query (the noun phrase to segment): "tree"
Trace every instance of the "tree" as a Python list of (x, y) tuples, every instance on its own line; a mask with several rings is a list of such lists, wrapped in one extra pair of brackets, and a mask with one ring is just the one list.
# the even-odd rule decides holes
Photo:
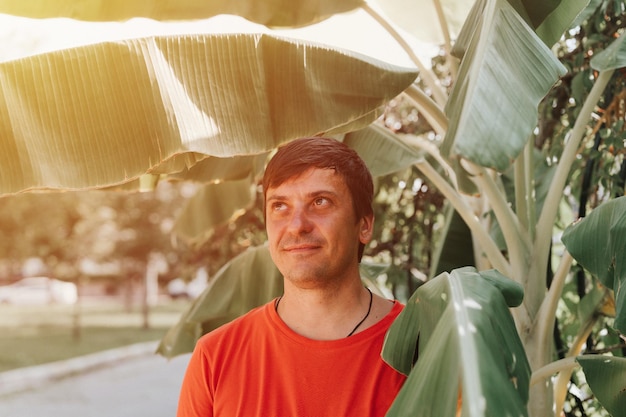
[[(470, 230), (476, 269), (450, 269), (421, 286), (416, 293), (422, 304), (411, 301), (389, 336), (383, 355), (397, 367), (412, 374), (389, 415), (411, 413), (411, 398), (437, 399), (426, 403), (445, 406), (441, 413), (456, 411), (458, 393), (462, 395), (461, 415), (514, 414), (544, 416), (552, 410), (553, 400), (547, 377), (558, 371), (568, 379), (575, 360), (581, 365), (596, 395), (610, 413), (624, 408), (624, 398), (619, 396), (620, 385), (598, 386), (596, 374), (623, 372), (624, 360), (614, 353), (597, 361), (572, 351), (570, 358), (553, 363), (552, 337), (557, 307), (573, 261), (568, 250), (604, 284), (584, 309), (592, 320), (614, 293), (616, 311), (615, 330), (623, 333), (623, 272), (615, 254), (623, 253), (625, 239), (617, 231), (622, 221), (622, 199), (598, 206), (586, 219), (568, 229), (564, 241), (567, 248), (547, 289), (546, 285), (553, 233), (566, 184), (595, 109), (617, 68), (624, 67), (623, 36), (601, 51), (595, 49), (591, 63), (596, 72), (578, 81), (593, 84), (569, 129), (562, 153), (557, 151), (548, 166), (534, 148), (536, 138), (555, 138), (538, 125), (540, 103), (557, 81), (569, 73), (550, 49), (566, 30), (581, 23), (573, 21), (588, 2), (479, 0), (474, 4), (453, 45), (448, 36), (443, 51), (451, 51), (461, 60), (457, 69), (452, 61), (448, 78), (453, 86), (450, 92), (418, 58), (416, 53), (388, 22), (367, 3), (346, 1), (323, 4), (311, 14), (281, 13), (288, 20), (262, 22), (273, 25), (314, 23), (336, 12), (360, 7), (395, 35), (413, 61), (426, 88), (405, 87), (415, 74), (398, 70), (377, 72), (383, 67), (359, 60), (346, 62), (373, 69), (354, 90), (383, 86), (376, 101), (355, 112), (324, 114), (323, 122), (309, 123), (311, 113), (295, 116), (286, 110), (307, 104), (288, 97), (274, 121), (299, 120), (305, 128), (269, 134), (278, 141), (248, 143), (242, 148), (235, 130), (221, 136), (218, 147), (189, 147), (179, 137), (133, 166), (132, 178), (150, 170), (165, 174), (198, 161), (217, 162), (212, 158), (203, 158), (203, 153), (221, 157), (235, 154), (266, 152), (279, 143), (310, 132), (335, 132), (334, 127), (341, 126), (344, 140), (360, 151), (377, 176), (413, 165), (441, 192)], [(357, 131), (373, 120), (371, 110), (403, 90), (433, 129), (433, 140), (397, 134), (373, 125)], [(222, 300), (228, 291), (228, 271), (253, 259), (264, 259), (257, 249), (244, 253), (215, 276), (212, 288), (192, 306), (191, 312), (200, 313), (207, 298)], [(221, 311), (213, 311), (213, 316), (187, 315), (178, 330), (205, 331), (218, 323)], [(313, 65), (334, 54), (307, 48), (306, 70), (324, 77), (324, 68)], [(253, 52), (271, 46), (288, 58), (292, 43), (255, 37)], [(161, 40), (124, 44), (131, 49), (154, 50), (165, 46), (177, 56), (184, 52)], [(25, 186), (78, 186), (70, 183), (50, 184), (13, 176), (7, 193)], [(81, 176), (83, 187), (115, 182), (113, 174), (131, 166), (128, 159), (97, 182)], [(606, 251), (610, 256), (592, 256), (590, 262), (576, 250), (579, 242), (610, 242), (608, 252), (600, 244), (590, 245), (585, 254)], [(57, 73), (37, 62), (21, 61), (1, 69), (37, 69), (37, 74)], [(443, 378), (435, 397), (418, 384), (437, 374)], [(584, 12), (585, 19), (598, 9), (606, 13), (615, 2), (593, 2)], [(124, 52), (107, 45), (84, 50), (100, 56), (114, 52), (125, 58)], [(268, 273), (266, 297), (278, 290), (273, 275)], [(234, 45), (247, 43), (228, 36), (226, 44), (215, 49), (228, 50)], [(446, 23), (441, 2), (433, 1), (442, 23)], [(153, 137), (143, 124), (137, 132), (139, 138)], [(238, 300), (246, 307), (261, 302), (259, 298)], [(203, 114), (220, 114), (219, 108), (200, 107)], [(178, 44), (190, 48), (198, 45), (183, 37)], [(281, 5), (291, 12), (301, 6), (298, 2)], [(203, 136), (212, 136), (207, 123), (199, 127)], [(348, 104), (351, 109), (365, 103), (360, 98)], [(186, 343), (191, 344), (197, 334), (187, 332)], [(251, 54), (253, 62), (265, 62), (263, 56)], [(294, 68), (284, 69), (279, 85)], [(413, 368), (416, 346), (421, 359)], [(464, 361), (443, 361), (463, 354)], [(227, 83), (228, 91), (237, 96), (233, 83)], [(17, 77), (8, 77), (10, 84), (20, 85)], [(503, 348), (498, 362), (493, 348)], [(405, 5), (401, 12), (416, 11), (415, 7)], [(494, 227), (503, 240), (490, 236)], [(240, 61), (232, 61), (230, 67), (239, 69)], [(306, 64), (302, 59), (294, 60), (296, 67)], [(389, 79), (371, 82), (386, 73)], [(559, 403), (563, 396), (557, 391), (554, 399)], [(55, 140), (76, 141), (54, 135)], [(288, 18), (305, 15), (305, 21)], [(99, 111), (116, 114), (108, 107)], [(515, 192), (508, 196), (505, 185)], [(333, 91), (333, 83), (322, 91)], [(346, 125), (348, 119), (360, 123)], [(168, 74), (157, 73), (160, 80)], [(429, 311), (442, 312), (434, 317)], [(65, 65), (63, 56), (55, 55)]]

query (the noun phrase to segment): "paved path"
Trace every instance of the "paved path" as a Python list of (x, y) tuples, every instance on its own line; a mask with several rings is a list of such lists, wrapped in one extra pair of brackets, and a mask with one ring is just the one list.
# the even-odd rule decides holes
[(155, 417), (174, 417), (181, 382), (190, 355), (183, 355), (170, 360), (158, 355), (151, 354), (128, 359), (96, 369), (59, 380), (49, 382), (44, 385), (27, 391), (0, 396), (0, 416), (7, 417), (140, 417), (146, 416)]

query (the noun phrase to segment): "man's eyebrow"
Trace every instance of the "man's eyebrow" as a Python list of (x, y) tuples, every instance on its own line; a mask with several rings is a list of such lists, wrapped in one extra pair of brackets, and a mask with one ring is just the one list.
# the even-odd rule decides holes
[(281, 195), (269, 195), (266, 199), (266, 201), (278, 200), (282, 200), (286, 199), (286, 197)]
[[(319, 190), (313, 191), (307, 194), (306, 193), (306, 197), (311, 198), (329, 195), (335, 198), (340, 195), (336, 192), (331, 190), (323, 189)], [(269, 194), (266, 199), (266, 201), (271, 201), (278, 200), (280, 201), (289, 199), (289, 196), (281, 194)]]
[(333, 197), (337, 197), (339, 194), (336, 192), (331, 190), (321, 189), (323, 190), (318, 190), (310, 193), (306, 196), (311, 197), (316, 197), (322, 195), (329, 195)]

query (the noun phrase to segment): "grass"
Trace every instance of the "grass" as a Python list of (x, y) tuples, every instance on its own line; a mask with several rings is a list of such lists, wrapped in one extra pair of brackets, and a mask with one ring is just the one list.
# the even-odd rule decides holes
[(159, 304), (151, 308), (149, 316), (149, 328), (144, 328), (142, 315), (140, 306), (135, 306), (128, 312), (120, 300), (101, 300), (94, 302), (84, 302), (79, 306), (56, 305), (34, 306), (0, 305), (0, 372), (30, 366), (61, 360), (136, 343), (160, 340), (170, 326), (176, 323), (187, 306), (185, 301), (170, 301)]

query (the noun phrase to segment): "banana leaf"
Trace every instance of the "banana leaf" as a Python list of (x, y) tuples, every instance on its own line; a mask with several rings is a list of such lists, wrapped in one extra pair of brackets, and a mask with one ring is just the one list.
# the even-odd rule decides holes
[(37, 18), (65, 17), (84, 21), (120, 21), (138, 17), (160, 20), (192, 20), (224, 14), (239, 15), (251, 21), (268, 26), (298, 26), (310, 24), (320, 21), (334, 14), (350, 11), (362, 4), (364, 0), (321, 0), (313, 1), (271, 0), (260, 2), (256, 0), (161, 0), (157, 2), (150, 0), (32, 0), (25, 1), (0, 0), (0, 13)]
[[(547, 14), (544, 12), (537, 20), (538, 25), (535, 25), (537, 35), (541, 38), (549, 48), (556, 43), (567, 29), (576, 25), (576, 20), (581, 13), (589, 4), (591, 0), (574, 0), (564, 1), (560, 0), (552, 3), (558, 3), (558, 5)], [(527, 9), (533, 11), (538, 10), (534, 6), (538, 3), (544, 3), (544, 0), (533, 0), (531, 5)]]
[(450, 204), (446, 204), (443, 212), (444, 216), (444, 221), (441, 233), (442, 237), (435, 242), (435, 249), (432, 262), (432, 269), (431, 278), (445, 272), (450, 272), (455, 269), (470, 266), (476, 266), (475, 256), (471, 232), (466, 224), (456, 210)]
[[(255, 155), (244, 155), (225, 158), (209, 157), (199, 154), (187, 153), (171, 159), (171, 164), (163, 164), (159, 165), (158, 169), (153, 170), (152, 173), (163, 174), (168, 174), (168, 178), (172, 180), (183, 180), (204, 183), (239, 180), (259, 175), (263, 171), (265, 161), (267, 158), (267, 153), (263, 153)], [(190, 162), (183, 161), (187, 156), (192, 158)]]
[(459, 37), (457, 51), (462, 58), (457, 80), (446, 106), (446, 112), (451, 122), (441, 147), (442, 153), (450, 156), (459, 155), (480, 165), (504, 171), (521, 152), (537, 123), (537, 109), (539, 103), (558, 78), (566, 72), (565, 68), (526, 22), (506, 0), (478, 0), (475, 5)]
[(577, 362), (582, 366), (587, 382), (594, 394), (602, 405), (611, 415), (615, 417), (623, 415), (626, 408), (626, 358), (616, 357), (601, 355), (584, 355), (576, 358)]
[(566, 228), (562, 236), (562, 241), (573, 258), (587, 270), (599, 279), (602, 284), (614, 292), (616, 315), (614, 326), (622, 334), (626, 334), (626, 259), (624, 255), (626, 251), (626, 197), (620, 197), (605, 203), (593, 210), (589, 215)]
[(356, 131), (347, 133), (343, 139), (343, 143), (354, 149), (365, 162), (373, 177), (378, 177), (390, 174), (407, 168), (424, 158), (423, 153), (411, 147), (400, 139), (402, 138), (383, 127), (377, 124), (372, 124), (366, 128)]
[(181, 213), (177, 216), (173, 231), (176, 235), (186, 241), (188, 245), (200, 244), (208, 239), (216, 226), (234, 220), (253, 204), (255, 199), (256, 182), (249, 178), (239, 180), (216, 183), (203, 185), (193, 196), (186, 201)]
[(282, 294), (283, 286), (282, 276), (271, 260), (267, 246), (251, 247), (224, 265), (210, 281), (209, 286), (198, 296), (184, 313), (178, 323), (169, 329), (157, 348), (157, 353), (167, 357), (171, 357), (192, 351), (198, 338), (202, 335), (240, 316), (252, 309), (268, 302), (273, 298)]
[(622, 34), (605, 49), (606, 50), (601, 51), (592, 58), (591, 63), (592, 68), (599, 71), (608, 71), (626, 67), (626, 37)]
[(401, 373), (408, 374), (408, 378), (387, 415), (392, 416), (453, 416), (457, 411), (458, 399), (462, 416), (526, 416), (530, 375), (530, 367), (522, 344), (517, 333), (509, 308), (520, 304), (523, 297), (523, 287), (493, 270), (478, 272), (473, 268), (461, 268), (440, 275), (421, 286), (412, 296), (402, 312), (389, 329), (382, 352), (383, 358)]
[(47, 53), (0, 64), (0, 174), (0, 193), (4, 194), (37, 189), (77, 189), (105, 187), (129, 182), (168, 163), (171, 159), (187, 153), (226, 157), (266, 152), (293, 138), (329, 132), (344, 132), (367, 126), (378, 116), (380, 106), (405, 89), (417, 77), (414, 70), (390, 65), (367, 57), (314, 44), (261, 34), (197, 35), (143, 38), (117, 42), (109, 42)]

